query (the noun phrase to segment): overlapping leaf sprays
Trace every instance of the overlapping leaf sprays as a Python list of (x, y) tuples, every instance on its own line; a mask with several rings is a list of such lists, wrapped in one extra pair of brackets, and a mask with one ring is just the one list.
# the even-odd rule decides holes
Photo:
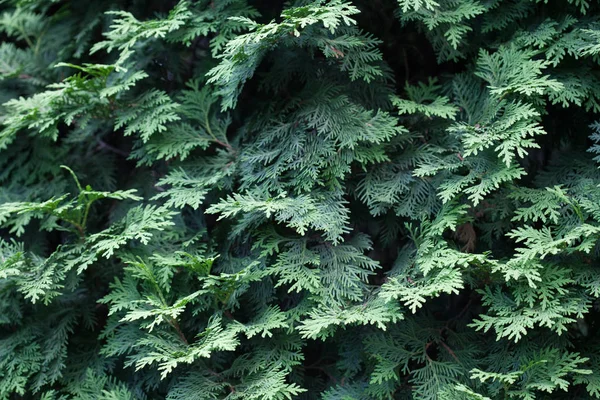
[(578, 0), (547, 4), (530, 1), (341, 1), (248, 2), (244, 0), (151, 2), (99, 1), (86, 7), (66, 1), (14, 1), (4, 2), (0, 25), (0, 95), (3, 100), (0, 137), (0, 399), (23, 398), (58, 399), (392, 399), (519, 399), (600, 397), (600, 345), (597, 341), (599, 281), (597, 242), (600, 238), (600, 174), (597, 161), (600, 38), (597, 4)]

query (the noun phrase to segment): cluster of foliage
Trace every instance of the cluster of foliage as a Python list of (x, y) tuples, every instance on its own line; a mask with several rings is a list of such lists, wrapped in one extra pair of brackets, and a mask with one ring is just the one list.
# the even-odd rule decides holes
[(460, 400), (600, 398), (600, 129), (600, 6), (589, 0), (148, 0), (0, 0), (0, 399), (206, 400), (215, 399), (421, 399)]

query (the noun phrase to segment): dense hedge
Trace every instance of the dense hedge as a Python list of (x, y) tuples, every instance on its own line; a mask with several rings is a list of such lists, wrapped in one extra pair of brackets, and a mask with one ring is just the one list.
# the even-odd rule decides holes
[(246, 399), (584, 399), (600, 397), (599, 297), (600, 293), (600, 122), (600, 6), (589, 0), (300, 0), (295, 1), (253, 0), (5, 0), (0, 2), (0, 307), (0, 399)]

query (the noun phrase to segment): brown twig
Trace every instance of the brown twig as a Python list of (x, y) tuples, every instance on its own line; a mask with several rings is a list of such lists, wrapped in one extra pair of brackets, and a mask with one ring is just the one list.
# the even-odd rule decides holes
[(440, 343), (448, 352), (459, 364), (460, 362), (460, 361), (453, 350), (443, 341), (440, 340)]
[(99, 145), (99, 149), (105, 149), (110, 151), (116, 154), (120, 155), (124, 157), (128, 157), (130, 155), (129, 154), (121, 150), (110, 145), (98, 138), (97, 142)]
[(190, 344), (189, 343), (182, 331), (176, 319), (169, 319), (169, 324), (175, 329), (179, 336), (186, 346)]

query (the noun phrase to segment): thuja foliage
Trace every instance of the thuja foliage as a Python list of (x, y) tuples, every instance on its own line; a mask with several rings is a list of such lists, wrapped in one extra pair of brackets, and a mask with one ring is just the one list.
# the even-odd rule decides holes
[(301, 0), (155, 0), (3, 0), (0, 7), (0, 399), (164, 399), (173, 400), (230, 399), (421, 399), (460, 400), (600, 398), (600, 70), (600, 6), (589, 0)]

